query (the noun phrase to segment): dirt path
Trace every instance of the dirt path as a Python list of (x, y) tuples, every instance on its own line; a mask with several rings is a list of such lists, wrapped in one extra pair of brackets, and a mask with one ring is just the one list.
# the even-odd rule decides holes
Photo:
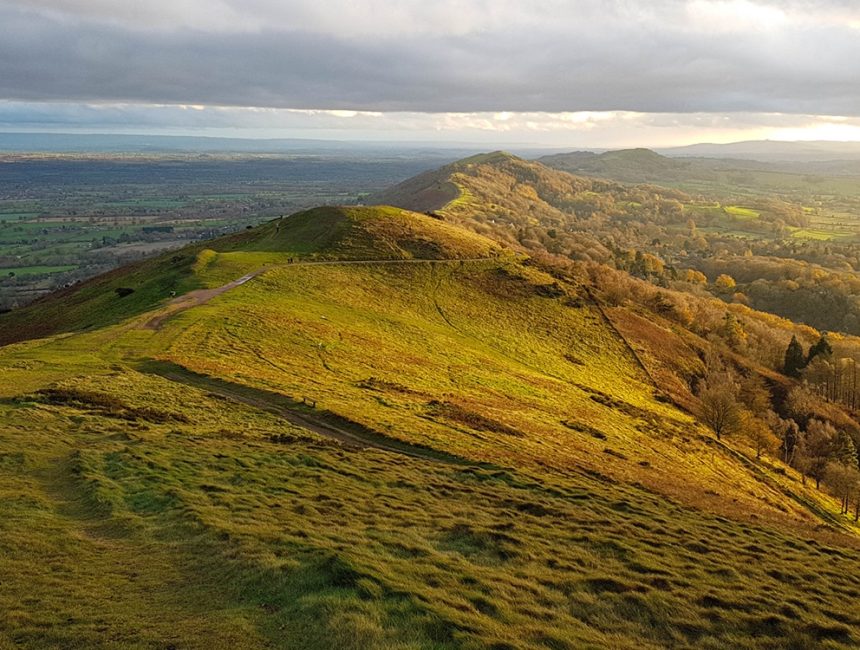
[(263, 268), (217, 288), (201, 289), (191, 291), (170, 301), (164, 310), (146, 322), (142, 327), (146, 329), (156, 330), (160, 328), (162, 322), (171, 316), (193, 307), (204, 304), (213, 298), (247, 282), (268, 269)]
[(219, 287), (194, 290), (173, 299), (157, 314), (140, 326), (143, 329), (158, 330), (166, 319), (193, 307), (204, 304), (215, 297), (244, 284), (259, 275), (274, 268), (302, 266), (386, 265), (399, 264), (434, 263), (445, 263), (449, 264), (495, 260), (499, 258), (487, 258), (451, 259), (405, 259), (371, 260), (309, 261), (303, 261), (264, 267)]
[(140, 369), (178, 383), (182, 383), (232, 401), (240, 403), (275, 414), (292, 424), (353, 449), (374, 449), (407, 456), (437, 463), (474, 466), (481, 464), (453, 454), (397, 440), (357, 425), (352, 430), (329, 421), (338, 417), (321, 411), (318, 415), (299, 409), (308, 408), (282, 394), (238, 384), (214, 377), (200, 375), (175, 364), (164, 362), (143, 365)]

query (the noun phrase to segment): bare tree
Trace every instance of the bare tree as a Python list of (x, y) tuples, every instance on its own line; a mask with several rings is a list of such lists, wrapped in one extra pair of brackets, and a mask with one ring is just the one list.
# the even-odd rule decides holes
[(727, 373), (717, 373), (709, 377), (699, 394), (699, 416), (703, 423), (713, 430), (718, 440), (724, 435), (729, 435), (738, 431), (742, 424), (742, 409), (737, 397), (737, 385)]

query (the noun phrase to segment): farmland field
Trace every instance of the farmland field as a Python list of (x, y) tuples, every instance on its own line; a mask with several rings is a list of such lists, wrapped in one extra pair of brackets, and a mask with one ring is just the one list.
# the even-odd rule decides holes
[(0, 309), (19, 306), (59, 286), (81, 280), (164, 249), (179, 247), (193, 241), (234, 231), (313, 205), (358, 203), (364, 196), (436, 164), (438, 157), (398, 154), (273, 156), (193, 155), (69, 155), (0, 154), (3, 163), (0, 189)]

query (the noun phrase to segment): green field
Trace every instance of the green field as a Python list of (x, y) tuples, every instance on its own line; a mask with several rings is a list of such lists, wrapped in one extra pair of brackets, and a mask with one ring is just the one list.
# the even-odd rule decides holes
[(7, 222), (16, 221), (38, 217), (40, 213), (38, 212), (0, 212), (0, 222)]
[(791, 237), (797, 239), (804, 239), (822, 241), (828, 241), (839, 238), (841, 235), (833, 231), (824, 229), (801, 228), (791, 230)]
[(20, 267), (0, 268), (0, 276), (4, 276), (13, 273), (17, 276), (39, 275), (66, 272), (74, 269), (77, 267), (70, 265), (65, 266), (38, 266)]
[(760, 215), (760, 211), (749, 208), (738, 206), (727, 206), (723, 208), (724, 212), (739, 221), (744, 221), (757, 219)]

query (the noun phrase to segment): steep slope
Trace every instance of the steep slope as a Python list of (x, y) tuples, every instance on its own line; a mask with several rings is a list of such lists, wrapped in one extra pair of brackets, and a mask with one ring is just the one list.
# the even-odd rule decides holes
[(505, 152), (495, 152), (465, 159), (406, 181), (374, 197), (373, 201), (435, 213), (449, 221), (522, 250), (560, 254), (571, 258), (604, 262), (610, 259), (611, 253), (599, 240), (599, 235), (608, 234), (619, 246), (638, 243), (640, 228), (649, 220), (673, 218), (680, 206), (679, 200), (689, 200), (679, 191), (645, 185), (628, 186), (612, 181), (583, 177), (552, 169), (537, 162), (523, 160)]
[[(191, 259), (181, 287), (214, 287), (245, 276), (251, 279), (178, 311), (162, 301), (115, 313), (113, 324), (0, 347), (0, 530), (10, 543), (1, 558), (0, 639), (28, 647), (192, 647), (423, 648), (506, 647), (543, 648), (785, 647), (853, 647), (860, 618), (844, 602), (858, 596), (855, 539), (831, 503), (782, 467), (755, 466), (664, 399), (631, 349), (583, 286), (499, 251), (492, 242), (433, 218), (391, 209), (364, 208), (307, 213), (180, 253)], [(90, 286), (92, 306), (134, 275), (120, 276)], [(154, 265), (145, 269), (146, 282), (167, 283)]]

